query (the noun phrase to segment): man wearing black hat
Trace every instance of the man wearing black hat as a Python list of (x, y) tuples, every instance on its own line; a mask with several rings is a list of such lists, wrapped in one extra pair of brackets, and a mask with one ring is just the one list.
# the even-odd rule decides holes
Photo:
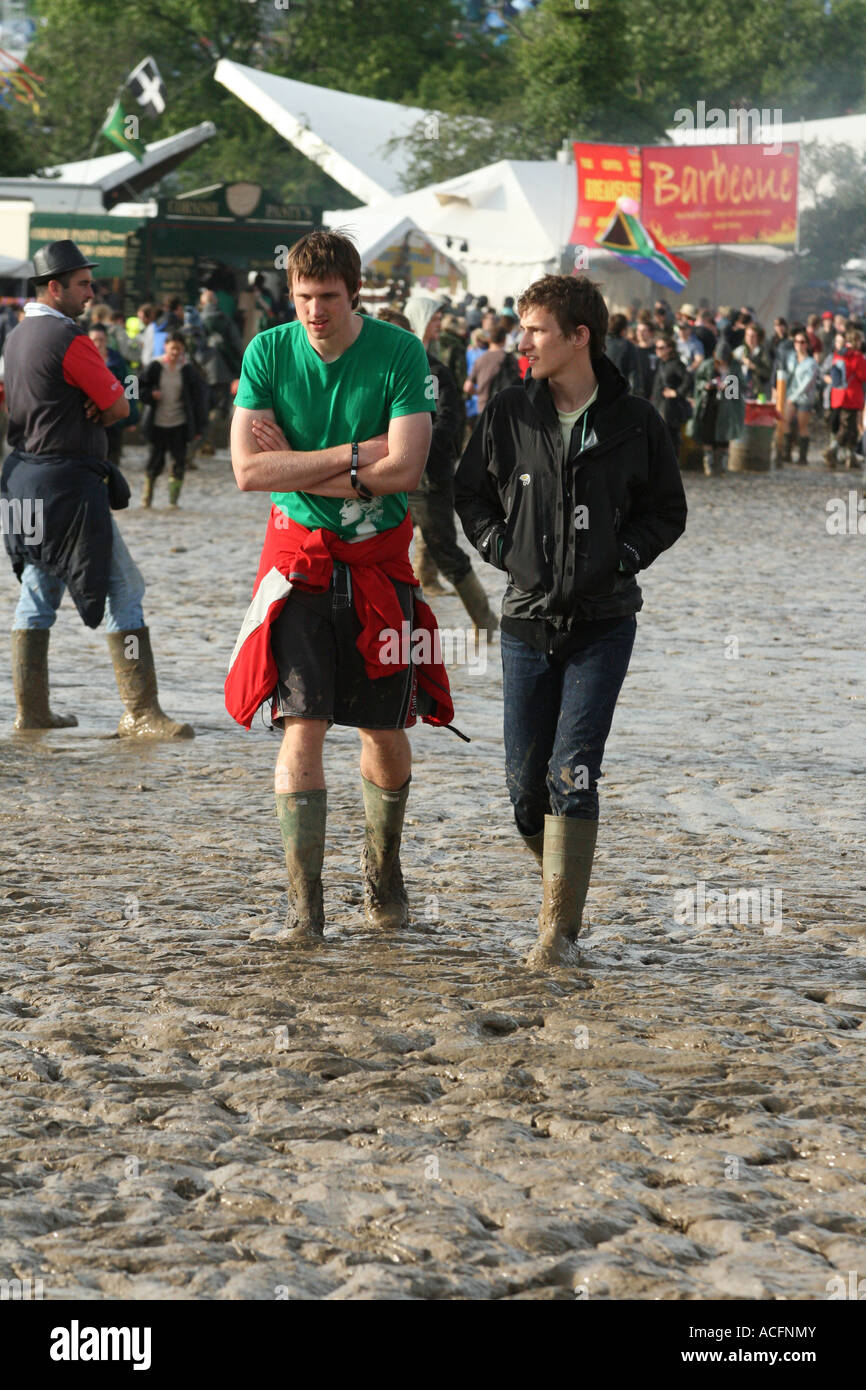
[(18, 730), (76, 725), (76, 717), (55, 715), (48, 704), (48, 635), (67, 586), (85, 625), (96, 628), (108, 607), (106, 629), (119, 691), (126, 709), (117, 731), (123, 736), (192, 737), (192, 727), (168, 719), (159, 707), (152, 649), (141, 606), (145, 585), (110, 513), (128, 504), (130, 490), (118, 469), (107, 461), (106, 427), (127, 416), (130, 410), (122, 386), (76, 321), (94, 295), (89, 263), (72, 240), (62, 240), (40, 248), (34, 256), (36, 299), (25, 304), (25, 317), (8, 337), (4, 349), (10, 451), (0, 477), (6, 549), (22, 588), (13, 623), (12, 662)]

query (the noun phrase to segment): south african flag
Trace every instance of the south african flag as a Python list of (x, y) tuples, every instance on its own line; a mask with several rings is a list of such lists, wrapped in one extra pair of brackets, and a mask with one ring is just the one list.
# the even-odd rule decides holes
[(596, 244), (615, 254), (620, 261), (666, 288), (676, 292), (681, 291), (689, 279), (691, 267), (688, 262), (672, 254), (640, 220), (638, 203), (632, 198), (620, 197), (615, 206), (610, 220), (602, 233), (596, 237)]

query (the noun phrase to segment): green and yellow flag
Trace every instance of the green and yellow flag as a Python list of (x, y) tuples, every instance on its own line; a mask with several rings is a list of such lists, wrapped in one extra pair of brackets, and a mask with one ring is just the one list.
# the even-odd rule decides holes
[(124, 113), (119, 99), (116, 99), (101, 128), (101, 133), (119, 149), (134, 156), (139, 162), (143, 161), (146, 150), (144, 143), (139, 136), (139, 118), (135, 115), (128, 115)]

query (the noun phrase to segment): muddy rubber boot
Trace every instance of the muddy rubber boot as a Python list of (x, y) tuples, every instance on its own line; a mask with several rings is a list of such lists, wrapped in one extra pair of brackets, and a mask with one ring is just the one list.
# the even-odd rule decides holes
[(52, 712), (49, 705), (48, 650), (50, 630), (46, 629), (20, 629), (12, 631), (12, 675), (17, 711), (14, 728), (18, 730), (60, 728), (77, 726), (77, 718), (73, 715), (60, 715)]
[(382, 789), (361, 776), (366, 822), (361, 864), (364, 887), (364, 912), (369, 923), (374, 927), (395, 930), (408, 926), (409, 917), (408, 901), (403, 882), (399, 855), (405, 810), (412, 776), (399, 790)]
[(141, 498), (141, 503), (143, 507), (150, 508), (152, 504), (153, 495), (155, 480), (147, 475), (144, 480)]
[(416, 526), (414, 532), (415, 544), (413, 564), (414, 573), (425, 593), (429, 595), (443, 595), (450, 592), (440, 581), (438, 569), (430, 553), (420, 528)]
[(705, 476), (709, 477), (713, 476), (713, 450), (705, 448), (702, 454), (703, 469)]
[(169, 498), (169, 506), (176, 508), (184, 480), (171, 477), (168, 484)]
[(486, 632), (488, 638), (492, 638), (499, 626), (498, 620), (490, 606), (487, 596), (479, 579), (474, 570), (470, 570), (463, 580), (459, 581), (456, 586), (457, 592), (477, 632)]
[(271, 939), (298, 946), (318, 945), (323, 942), (324, 918), (321, 874), (324, 855), (327, 808), (327, 791), (322, 789), (312, 791), (275, 794), (276, 812), (282, 833), (288, 878), (288, 907), (284, 927), (276, 932), (270, 927), (253, 930), (250, 940)]
[(792, 460), (795, 435), (793, 432), (786, 432), (783, 438), (783, 443), (782, 458), (784, 462), (790, 463)]
[(526, 966), (537, 968), (568, 962), (580, 929), (584, 905), (590, 881), (599, 821), (565, 816), (545, 816), (543, 864), (543, 898), (539, 918), (539, 940), (527, 957)]
[(800, 466), (808, 466), (809, 436), (798, 436), (798, 456), (797, 461)]
[(837, 460), (837, 444), (831, 443), (823, 452), (822, 457), (826, 467), (832, 470), (836, 468)]
[(171, 720), (162, 710), (158, 702), (157, 681), (148, 627), (133, 630), (106, 633), (119, 694), (126, 710), (118, 725), (118, 736), (152, 739), (174, 739), (195, 737), (191, 725)]
[(517, 830), (522, 843), (534, 858), (540, 869), (543, 864), (544, 834), (544, 828), (540, 831), (532, 835), (526, 835), (521, 831)]

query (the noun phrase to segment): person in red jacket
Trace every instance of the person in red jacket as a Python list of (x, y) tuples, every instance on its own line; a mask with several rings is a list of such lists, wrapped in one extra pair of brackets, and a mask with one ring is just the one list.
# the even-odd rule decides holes
[(841, 452), (841, 460), (846, 468), (854, 468), (859, 419), (864, 405), (864, 384), (866, 380), (866, 358), (861, 350), (863, 335), (855, 326), (847, 325), (844, 346), (834, 352), (830, 375), (831, 395), (830, 400), (831, 412), (838, 412), (838, 426), (835, 440), (831, 441), (823, 456), (828, 468), (835, 469)]

